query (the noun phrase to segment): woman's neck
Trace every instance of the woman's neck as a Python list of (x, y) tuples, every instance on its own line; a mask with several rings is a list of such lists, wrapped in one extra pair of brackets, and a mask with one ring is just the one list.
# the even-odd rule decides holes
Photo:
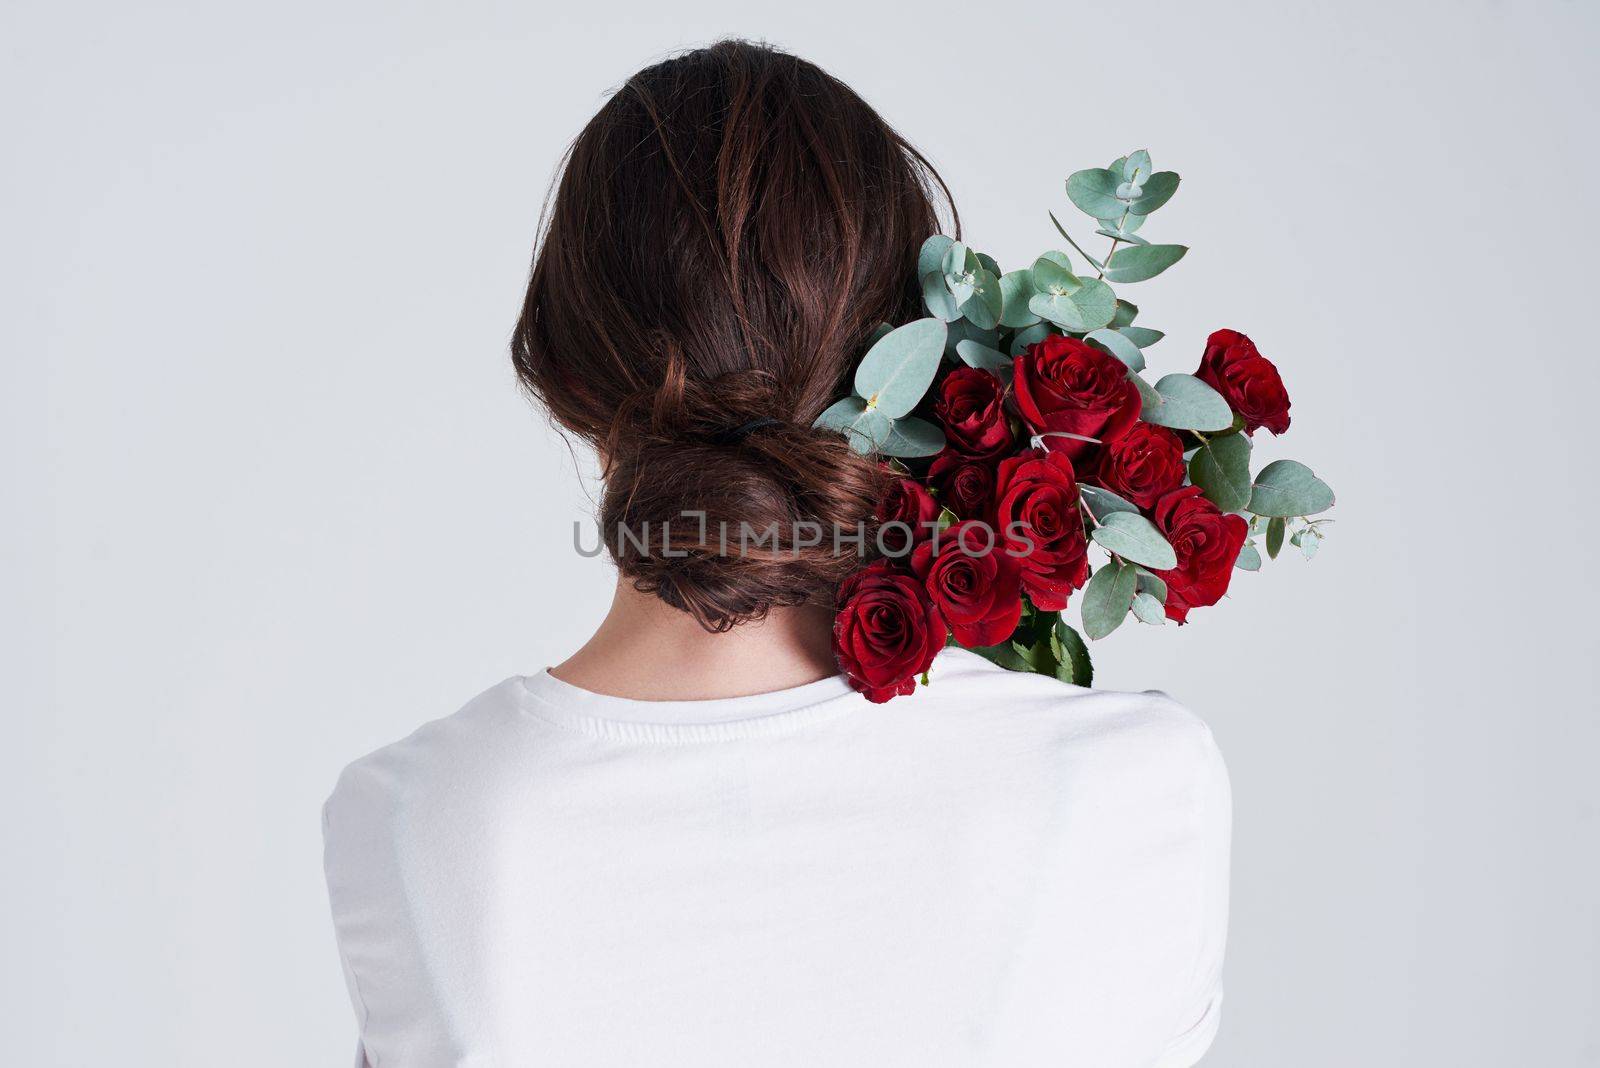
[(700, 700), (753, 695), (802, 685), (837, 674), (831, 647), (831, 613), (817, 605), (775, 609), (764, 620), (740, 625), (722, 634), (707, 632), (689, 614), (669, 606), (654, 595), (639, 593), (626, 579), (618, 582), (611, 608), (595, 633), (578, 651), (551, 671), (559, 680), (598, 694), (640, 700)]

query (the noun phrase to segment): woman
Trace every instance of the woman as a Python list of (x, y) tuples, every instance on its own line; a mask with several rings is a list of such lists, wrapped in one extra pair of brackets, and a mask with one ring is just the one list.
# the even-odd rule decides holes
[[(853, 532), (874, 513), (882, 470), (812, 421), (837, 396), (876, 326), (920, 315), (913, 268), (920, 243), (938, 228), (933, 170), (852, 91), (809, 63), (761, 46), (727, 41), (641, 71), (617, 92), (576, 139), (550, 211), (513, 347), (524, 384), (562, 426), (597, 447), (607, 472), (600, 521), (620, 575), (611, 612), (590, 640), (559, 666), (494, 686), (457, 713), (351, 765), (325, 808), (327, 871), (338, 939), (361, 1034), (358, 1061), (373, 1065), (984, 1065), (1183, 1066), (1197, 1062), (1218, 1026), (1230, 805), (1225, 774), (1207, 728), (1165, 696), (1085, 690), (999, 668), (959, 648), (942, 652), (916, 695), (872, 705), (838, 675), (829, 641), (833, 589), (857, 563), (856, 542), (814, 541), (801, 528)], [(727, 529), (777, 533), (751, 544), (717, 542)]]

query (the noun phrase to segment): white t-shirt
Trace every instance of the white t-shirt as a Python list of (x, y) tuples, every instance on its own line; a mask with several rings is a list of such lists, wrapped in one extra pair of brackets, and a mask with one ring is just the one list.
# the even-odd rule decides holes
[(350, 765), (325, 808), (326, 869), (336, 930), (366, 1061), (375, 1068), (431, 1066), (944, 1066), (1182, 1068), (1198, 1061), (1217, 1029), (1226, 910), (1230, 804), (1226, 773), (1207, 727), (1167, 696), (1087, 690), (998, 668), (968, 651), (948, 649), (916, 694), (873, 706), (836, 678), (757, 697), (688, 702), (642, 702), (595, 695), (543, 674), (501, 682), (455, 714)]

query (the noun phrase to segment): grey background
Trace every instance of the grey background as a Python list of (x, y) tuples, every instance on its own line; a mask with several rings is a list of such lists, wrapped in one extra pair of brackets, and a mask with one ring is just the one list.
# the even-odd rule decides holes
[(1231, 599), (1179, 630), (1125, 627), (1097, 651), (1104, 685), (1172, 690), (1212, 722), (1231, 766), (1238, 810), (1227, 1011), (1209, 1065), (1598, 1065), (1594, 523), (1595, 6), (1575, 3), (884, 5), (675, 5), (10, 3), (0, 13), (4, 347), (0, 405), (5, 692), (2, 1061), (17, 1065), (345, 1064), (354, 1032), (325, 917), (317, 808), (344, 762), (454, 708), (486, 685), (563, 658), (604, 610), (609, 568), (572, 556), (570, 523), (590, 508), (566, 447), (519, 400), (504, 353), (546, 184), (565, 145), (614, 84), (664, 51), (729, 33), (768, 37), (821, 63), (855, 86), (933, 158), (957, 193), (971, 237), (1010, 267), (1049, 245), (1064, 174), (1144, 145), (1187, 180), (1151, 231), (1195, 249), (1180, 267), (1131, 294), (1170, 337), (1151, 353), (1160, 370), (1191, 370), (1210, 328), (1245, 328), (1282, 367), (1294, 397), (1294, 431), (1260, 452), (1309, 460), (1341, 493), (1324, 554), (1237, 578)]

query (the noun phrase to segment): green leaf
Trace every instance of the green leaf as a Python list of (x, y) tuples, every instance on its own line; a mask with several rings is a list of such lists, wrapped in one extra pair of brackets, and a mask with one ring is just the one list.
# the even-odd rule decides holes
[(874, 453), (889, 435), (890, 419), (880, 411), (868, 409), (864, 400), (858, 397), (847, 397), (837, 402), (822, 413), (814, 423), (815, 427), (835, 430), (846, 435), (852, 448), (863, 455)]
[(1277, 517), (1290, 517), (1314, 515), (1332, 507), (1335, 500), (1333, 491), (1306, 466), (1293, 460), (1279, 460), (1267, 465), (1257, 474), (1248, 509), (1258, 515)]
[(941, 273), (945, 255), (954, 243), (953, 239), (945, 235), (937, 234), (928, 238), (919, 249), (917, 272), (919, 279), (930, 273)]
[(1104, 521), (1108, 516), (1117, 513), (1141, 514), (1138, 506), (1109, 490), (1095, 486), (1080, 483), (1079, 490), (1083, 501), (1096, 520)]
[(1085, 589), (1082, 606), (1082, 616), (1085, 632), (1090, 639), (1099, 640), (1114, 632), (1121, 624), (1129, 611), (1136, 592), (1137, 573), (1132, 565), (1109, 563), (1094, 573)]
[(1180, 177), (1176, 172), (1166, 171), (1153, 173), (1144, 181), (1141, 196), (1132, 202), (1128, 210), (1135, 216), (1147, 216), (1165, 204), (1176, 192), (1180, 182)]
[(1116, 187), (1121, 183), (1121, 175), (1106, 169), (1089, 169), (1076, 172), (1067, 178), (1066, 191), (1069, 198), (1080, 210), (1097, 219), (1118, 219), (1127, 206), (1115, 196)]
[(1247, 506), (1252, 494), (1250, 468), (1251, 440), (1242, 433), (1230, 433), (1214, 439), (1198, 450), (1189, 461), (1189, 476), (1192, 483), (1201, 488), (1205, 496), (1225, 512), (1239, 511)]
[(1300, 545), (1304, 559), (1308, 561), (1312, 560), (1320, 547), (1323, 536), (1314, 529), (1303, 530)]
[(1056, 256), (1043, 255), (1038, 258), (1030, 269), (1030, 285), (1036, 294), (1045, 294), (1053, 292), (1069, 293), (1077, 289), (1081, 284), (1079, 279), (1070, 269), (1068, 265), (1061, 262), (1065, 257), (1063, 253)]
[(1158, 381), (1153, 390), (1154, 397), (1141, 391), (1145, 401), (1140, 417), (1145, 421), (1170, 428), (1209, 432), (1223, 431), (1233, 427), (1233, 414), (1224, 398), (1211, 387), (1194, 376), (1185, 374), (1168, 374)]
[(1129, 283), (1143, 281), (1155, 277), (1184, 257), (1189, 248), (1179, 245), (1131, 245), (1117, 250), (1110, 259), (1105, 270), (1105, 279), (1115, 283)]
[(1259, 551), (1253, 542), (1246, 542), (1242, 547), (1234, 566), (1240, 569), (1253, 572), (1261, 569), (1263, 562)]
[(1039, 317), (1029, 310), (1028, 303), (1034, 293), (1031, 270), (1020, 270), (1001, 275), (1000, 282), (1002, 301), (1001, 326), (1018, 329), (1033, 325), (1039, 321)]
[(954, 362), (959, 359), (957, 348), (961, 341), (970, 340), (989, 348), (999, 348), (999, 335), (997, 331), (980, 329), (964, 318), (960, 318), (948, 324), (948, 332), (945, 345), (945, 358)]
[(973, 295), (961, 306), (961, 311), (966, 318), (981, 329), (994, 329), (999, 324), (1003, 308), (1003, 296), (998, 276), (981, 266), (975, 274)]
[(1008, 640), (997, 645), (971, 648), (971, 651), (1008, 670), (1026, 672), (1032, 671), (1032, 666), (1022, 656), (1012, 642)]
[(1117, 327), (1121, 333), (1141, 349), (1149, 347), (1157, 343), (1165, 336), (1162, 331), (1140, 327), (1130, 326)]
[(1097, 279), (1085, 279), (1069, 293), (1037, 293), (1030, 300), (1028, 309), (1065, 330), (1076, 333), (1086, 333), (1108, 325), (1115, 315), (1115, 295), (1109, 285)]
[(992, 257), (984, 253), (978, 252), (975, 255), (981, 268), (986, 270), (998, 277), (1003, 273), (998, 264)]
[(1280, 552), (1283, 544), (1286, 525), (1285, 518), (1277, 517), (1270, 520), (1267, 528), (1266, 539), (1266, 547), (1269, 558), (1276, 559)]
[(1014, 369), (1013, 359), (998, 351), (970, 340), (963, 340), (957, 344), (958, 355), (965, 364), (978, 369), (990, 371), (1008, 381)]
[(931, 315), (946, 323), (961, 317), (959, 304), (949, 289), (942, 274), (936, 271), (921, 275), (921, 284), (924, 304)]
[(1177, 566), (1177, 558), (1172, 547), (1156, 527), (1141, 514), (1119, 511), (1106, 516), (1092, 532), (1092, 540), (1110, 552), (1126, 560), (1157, 570), (1171, 570)]
[(1168, 596), (1168, 586), (1164, 579), (1141, 566), (1138, 570), (1137, 588), (1139, 592), (1148, 594), (1164, 605)]
[(1132, 612), (1143, 623), (1159, 626), (1166, 623), (1166, 614), (1163, 604), (1149, 593), (1141, 592), (1136, 594), (1132, 606)]
[(1125, 329), (1133, 323), (1139, 313), (1138, 307), (1130, 302), (1119, 298), (1116, 303), (1116, 311), (1113, 318), (1112, 327), (1119, 329)]
[(1093, 672), (1091, 658), (1086, 644), (1078, 631), (1058, 617), (1051, 631), (1051, 649), (1058, 663), (1057, 677), (1062, 681), (1087, 688), (1092, 684)]
[(941, 428), (929, 422), (912, 416), (903, 416), (893, 420), (879, 450), (889, 456), (912, 458), (936, 455), (944, 448), (945, 438)]
[(897, 328), (881, 339), (869, 350), (857, 368), (854, 383), (857, 394), (868, 402), (868, 406), (891, 418), (905, 415), (919, 403), (931, 384), (941, 362), (948, 327), (937, 319), (928, 317)]
[(1146, 239), (1131, 232), (1125, 231), (1117, 231), (1104, 228), (1096, 229), (1096, 234), (1134, 245), (1146, 245), (1150, 244)]
[(1010, 342), (1009, 351), (1014, 356), (1020, 354), (1030, 346), (1058, 332), (1051, 324), (1039, 323), (1033, 326), (1017, 331)]
[(1109, 328), (1100, 328), (1087, 334), (1084, 340), (1096, 342), (1127, 365), (1131, 370), (1138, 371), (1144, 369), (1145, 363), (1143, 355), (1138, 346), (1117, 330)]

